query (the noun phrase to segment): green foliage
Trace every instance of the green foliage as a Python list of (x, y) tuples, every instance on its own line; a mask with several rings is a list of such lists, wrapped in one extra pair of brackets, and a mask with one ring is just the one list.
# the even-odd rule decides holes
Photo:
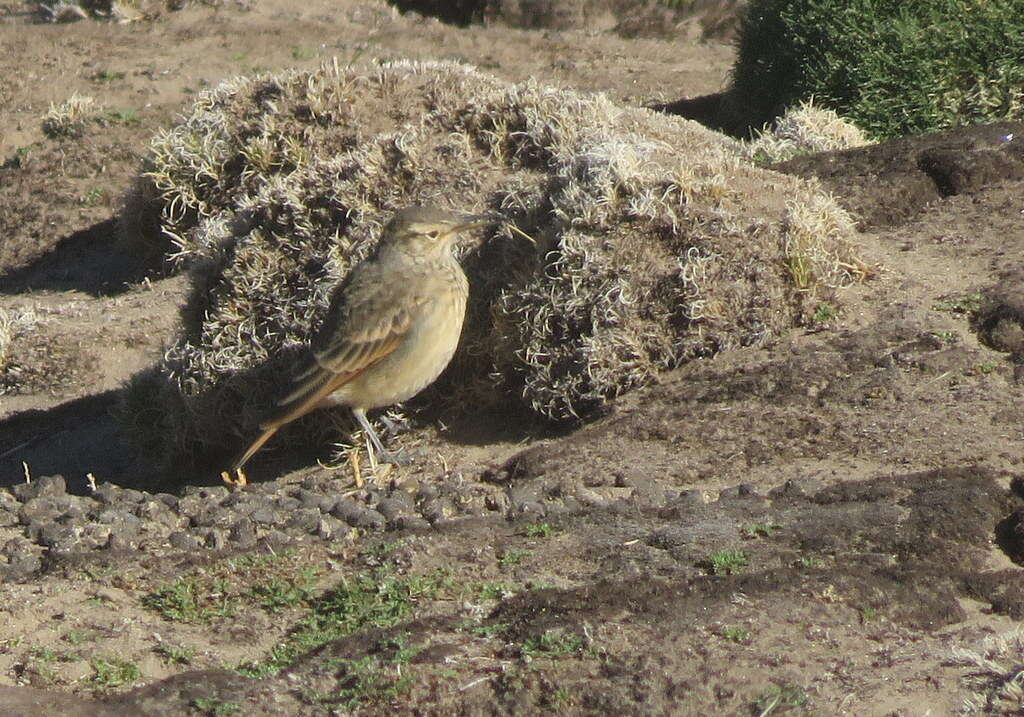
[(968, 293), (951, 295), (944, 297), (932, 305), (932, 309), (936, 311), (963, 314), (967, 314), (977, 312), (981, 307), (985, 297), (979, 292), (972, 292)]
[(760, 717), (767, 717), (767, 715), (780, 714), (791, 708), (805, 706), (808, 700), (807, 692), (800, 686), (788, 683), (775, 685), (760, 695), (754, 702)]
[(537, 538), (545, 538), (549, 537), (555, 533), (555, 527), (546, 522), (527, 524), (520, 533), (526, 537)]
[(192, 623), (205, 623), (215, 618), (230, 616), (235, 613), (235, 607), (229, 598), (229, 586), (220, 580), (209, 582), (193, 577), (183, 577), (176, 580), (142, 599), (142, 605), (157, 612), (164, 618), (168, 620)]
[(527, 639), (522, 646), (523, 653), (527, 655), (538, 655), (542, 654), (550, 656), (571, 654), (580, 652), (584, 644), (583, 638), (576, 634), (559, 628), (548, 630), (538, 636)]
[(241, 709), (240, 705), (230, 702), (224, 702), (216, 698), (197, 698), (192, 701), (191, 706), (199, 710), (205, 715), (214, 716), (237, 714)]
[(92, 686), (101, 689), (110, 689), (134, 682), (141, 678), (141, 673), (137, 665), (133, 662), (119, 658), (94, 658), (89, 662), (95, 673), (91, 679)]
[(813, 97), (816, 104), (831, 108), (876, 138), (920, 133), (948, 127), (1024, 117), (1024, 8), (1020, 0), (752, 0), (741, 22), (737, 61), (732, 72), (735, 98), (749, 114), (749, 125), (760, 126), (797, 102)]
[(416, 577), (399, 577), (394, 575), (387, 565), (346, 579), (334, 590), (313, 601), (308, 612), (292, 630), (286, 640), (273, 647), (267, 659), (260, 663), (250, 662), (239, 666), (239, 672), (252, 677), (260, 677), (275, 674), (290, 664), (297, 657), (326, 643), (367, 627), (390, 628), (410, 614), (418, 600), (433, 596), (440, 588), (445, 580), (438, 574)]
[(498, 563), (500, 568), (507, 569), (522, 562), (523, 559), (530, 555), (531, 551), (523, 549), (514, 548), (506, 550), (499, 558)]
[(719, 575), (735, 573), (749, 564), (749, 559), (745, 551), (739, 550), (722, 550), (710, 556), (702, 565), (710, 574)]

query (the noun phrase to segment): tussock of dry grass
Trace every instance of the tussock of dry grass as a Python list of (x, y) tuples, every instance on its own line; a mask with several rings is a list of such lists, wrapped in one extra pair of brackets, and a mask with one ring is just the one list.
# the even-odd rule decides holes
[(83, 133), (87, 123), (99, 115), (101, 108), (92, 97), (79, 95), (75, 92), (69, 99), (60, 105), (52, 104), (42, 121), (42, 129), (47, 136), (52, 138), (69, 137), (79, 137)]
[(963, 680), (973, 694), (965, 700), (961, 714), (993, 714), (1016, 715), (1024, 711), (1024, 635), (1019, 630), (986, 638), (976, 650), (954, 647), (950, 664), (961, 666), (971, 670)]
[(10, 361), (13, 344), (15, 321), (13, 316), (7, 311), (0, 309), (0, 372), (5, 371)]
[[(538, 242), (531, 246), (506, 227), (481, 246), (467, 247), (462, 259), (472, 284), (468, 322), (459, 352), (440, 391), (459, 407), (514, 397), (543, 416), (560, 419), (584, 414), (618, 393), (654, 380), (659, 371), (726, 348), (762, 343), (804, 319), (805, 298), (847, 283), (856, 271), (849, 241), (853, 229), (844, 212), (809, 182), (758, 169), (744, 159), (739, 144), (687, 121), (643, 110), (619, 107), (607, 99), (525, 83), (514, 86), (456, 63), (400, 63), (354, 69), (338, 67), (234, 79), (202, 94), (180, 123), (154, 138), (145, 171), (125, 207), (121, 225), (126, 241), (165, 248), (175, 263), (193, 270), (194, 291), (183, 313), (183, 332), (157, 369), (136, 381), (128, 414), (156, 416), (148, 435), (190, 451), (198, 442), (223, 443), (233, 430), (245, 434), (275, 391), (275, 375), (299, 353), (321, 321), (333, 286), (373, 247), (391, 211), (413, 203), (432, 203), (467, 211), (497, 210)], [(308, 418), (294, 435), (308, 436), (325, 423), (323, 416)], [(793, 256), (806, 264), (794, 283)]]
[(865, 145), (870, 143), (861, 130), (850, 122), (840, 117), (832, 110), (815, 106), (812, 99), (797, 104), (762, 130), (754, 140), (745, 144), (746, 155), (754, 160), (771, 163), (784, 161), (798, 155), (816, 152), (841, 150)]
[(16, 340), (30, 330), (37, 320), (34, 312), (26, 311), (7, 310), (0, 308), (0, 395), (17, 386), (18, 381), (17, 370), (15, 363), (15, 346)]

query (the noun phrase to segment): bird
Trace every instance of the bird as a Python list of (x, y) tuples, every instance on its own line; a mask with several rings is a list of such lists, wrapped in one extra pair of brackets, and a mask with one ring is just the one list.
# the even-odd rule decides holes
[(451, 250), (459, 234), (498, 221), (498, 216), (463, 214), (428, 206), (416, 205), (397, 211), (385, 227), (373, 255), (356, 265), (333, 292), (323, 323), (310, 342), (308, 353), (286, 380), (286, 389), (258, 426), (262, 431), (221, 478), (230, 484), (245, 485), (244, 465), (281, 427), (319, 408), (347, 406), (365, 433), (371, 465), (376, 466), (373, 450), (386, 457), (387, 451), (366, 416), (367, 411), (408, 400), (433, 383), (449, 363), (457, 347), (465, 317), (469, 286), (465, 273)]

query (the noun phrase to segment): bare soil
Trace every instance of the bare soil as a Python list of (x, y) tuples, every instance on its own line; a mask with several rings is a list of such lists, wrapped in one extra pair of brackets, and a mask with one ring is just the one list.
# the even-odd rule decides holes
[[(352, 486), (351, 466), (325, 466), (328, 455), (266, 453), (252, 470), (253, 486), (232, 494), (211, 474), (188, 471), (156, 476), (114, 415), (125, 381), (154, 363), (175, 333), (187, 277), (166, 277), (150, 257), (125, 255), (112, 220), (154, 132), (168, 126), (196, 90), (234, 75), (355, 57), (459, 59), (504, 77), (604, 93), (622, 103), (644, 105), (712, 95), (726, 86), (733, 48), (684, 23), (673, 40), (625, 37), (611, 26), (524, 30), (499, 22), (458, 28), (370, 1), (264, 1), (249, 8), (191, 6), (132, 23), (37, 24), (27, 2), (0, 6), (0, 309), (18, 320), (10, 358), (0, 375), (0, 648), (0, 714), (506, 714), (957, 715), (974, 688), (953, 652), (1015, 629), (1024, 616), (1022, 447), (1024, 443), (1023, 125), (994, 125), (790, 160), (776, 170), (819, 178), (859, 219), (861, 258), (878, 272), (825, 307), (813, 327), (793, 332), (767, 348), (736, 350), (685, 365), (653, 386), (625, 395), (583, 424), (557, 429), (516, 416), (420, 411), (395, 443), (419, 457), (366, 487)], [(78, 138), (53, 140), (42, 133), (41, 116), (77, 91), (107, 108)], [(347, 629), (299, 644), (328, 605), (344, 604)], [(265, 670), (285, 644), (293, 651)]]

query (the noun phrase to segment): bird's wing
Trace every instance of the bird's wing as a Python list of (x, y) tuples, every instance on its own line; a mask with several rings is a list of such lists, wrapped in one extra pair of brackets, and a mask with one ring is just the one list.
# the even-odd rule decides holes
[[(316, 408), (325, 398), (395, 350), (401, 344), (426, 300), (426, 296), (397, 296), (386, 302), (374, 301), (372, 294), (381, 289), (379, 284), (360, 292), (360, 301), (352, 301), (348, 292), (340, 292), (314, 342), (312, 354), (304, 367), (293, 376), (290, 391), (278, 401), (276, 408), (261, 425), (265, 428), (283, 425)], [(354, 311), (353, 303), (372, 307), (372, 311)]]

